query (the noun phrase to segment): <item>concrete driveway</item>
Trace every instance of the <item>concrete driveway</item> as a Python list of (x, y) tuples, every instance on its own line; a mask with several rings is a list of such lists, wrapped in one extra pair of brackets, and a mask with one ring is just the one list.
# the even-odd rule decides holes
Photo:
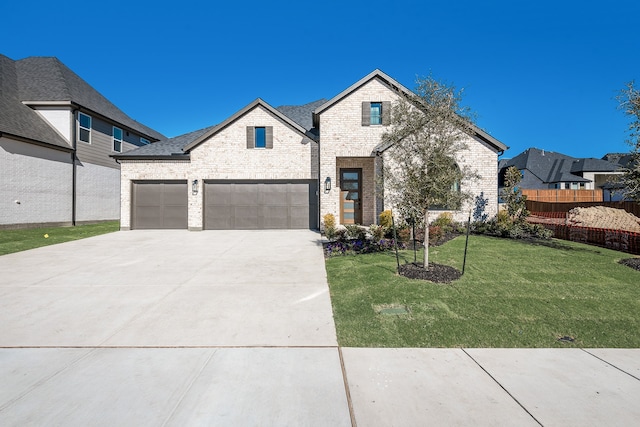
[(310, 231), (210, 231), (198, 233), (171, 231), (120, 232), (0, 257), (0, 425), (17, 425), (351, 425), (319, 235)]
[(0, 257), (0, 426), (290, 426), (527, 425), (564, 426), (635, 425), (640, 417), (640, 349), (412, 349), (338, 348), (318, 234), (308, 231), (237, 232), (134, 231), (121, 232)]

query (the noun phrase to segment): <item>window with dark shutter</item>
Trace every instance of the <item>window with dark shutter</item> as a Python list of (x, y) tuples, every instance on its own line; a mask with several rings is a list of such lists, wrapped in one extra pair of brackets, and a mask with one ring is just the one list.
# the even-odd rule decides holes
[(362, 126), (370, 126), (371, 124), (371, 117), (370, 119), (371, 111), (371, 103), (369, 102), (362, 102)]
[(382, 125), (390, 125), (391, 123), (391, 102), (387, 101), (383, 102), (382, 103)]
[(255, 146), (255, 131), (253, 126), (247, 126), (247, 131), (246, 129), (247, 137), (247, 149), (253, 149)]
[(265, 127), (265, 148), (268, 149), (273, 149), (273, 127), (271, 126), (267, 126), (269, 127)]
[(266, 149), (273, 149), (273, 126), (264, 126), (260, 127), (252, 126), (247, 126), (247, 149), (261, 148)]

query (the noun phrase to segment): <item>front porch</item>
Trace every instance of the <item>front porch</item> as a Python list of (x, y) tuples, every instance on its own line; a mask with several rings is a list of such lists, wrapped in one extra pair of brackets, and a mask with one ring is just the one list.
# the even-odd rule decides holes
[(321, 196), (322, 215), (332, 213), (335, 217), (338, 224), (347, 225), (352, 224), (369, 225), (378, 223), (378, 215), (383, 209), (382, 194), (376, 181), (376, 175), (380, 168), (381, 159), (374, 157), (335, 157), (335, 171), (331, 179), (335, 184), (335, 188), (329, 191), (325, 190)]

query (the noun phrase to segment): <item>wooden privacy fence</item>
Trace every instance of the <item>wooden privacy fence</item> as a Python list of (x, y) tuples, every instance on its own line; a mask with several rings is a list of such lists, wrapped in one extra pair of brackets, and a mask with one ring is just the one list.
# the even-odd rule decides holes
[(554, 216), (549, 213), (565, 213), (576, 207), (580, 207), (603, 206), (618, 209), (622, 209), (640, 218), (640, 204), (633, 202), (575, 202), (553, 203), (530, 200), (526, 200), (526, 208), (534, 215), (549, 217), (554, 217), (558, 218), (563, 216)]
[(618, 230), (583, 227), (555, 224), (540, 224), (544, 227), (553, 231), (556, 238), (594, 245), (633, 254), (640, 254), (640, 233)]
[(522, 194), (526, 196), (528, 200), (547, 202), (603, 202), (603, 193), (602, 189), (588, 190), (571, 190), (541, 189), (522, 189)]

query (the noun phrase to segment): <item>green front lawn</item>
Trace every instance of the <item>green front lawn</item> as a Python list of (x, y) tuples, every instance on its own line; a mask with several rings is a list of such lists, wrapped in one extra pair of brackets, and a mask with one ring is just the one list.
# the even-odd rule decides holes
[(0, 255), (3, 255), (49, 245), (86, 238), (119, 230), (119, 221), (111, 221), (97, 224), (87, 225), (82, 225), (74, 227), (55, 227), (9, 230), (0, 230)]
[[(359, 347), (604, 347), (640, 348), (640, 272), (617, 263), (620, 259), (632, 257), (628, 254), (570, 242), (554, 241), (559, 247), (549, 247), (511, 240), (471, 235), (465, 275), (459, 280), (448, 285), (408, 279), (396, 274), (396, 261), (393, 252), (335, 257), (325, 260), (340, 346)], [(431, 261), (462, 268), (465, 237), (459, 237), (441, 246), (430, 249)], [(378, 314), (381, 308), (407, 306), (409, 314)], [(404, 260), (413, 262), (413, 252), (400, 251)], [(557, 339), (565, 336), (575, 338), (573, 343), (561, 342)]]

